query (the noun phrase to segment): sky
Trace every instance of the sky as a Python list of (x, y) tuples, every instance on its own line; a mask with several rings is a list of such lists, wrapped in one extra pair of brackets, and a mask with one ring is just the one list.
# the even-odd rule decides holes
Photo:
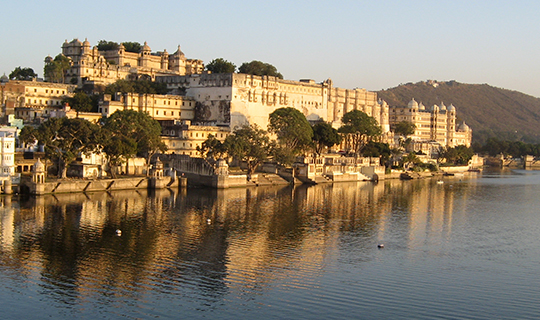
[(239, 66), (244, 62), (258, 60), (272, 64), (289, 80), (312, 79), (318, 82), (331, 78), (336, 86), (344, 88), (363, 88), (374, 91), (391, 88), (403, 83), (430, 80), (446, 81), (453, 80), (463, 83), (484, 83), (540, 97), (540, 1), (455, 0), (409, 1), (397, 0), (343, 1), (234, 1), (159, 1), (101, 1), (14, 1), (0, 0), (3, 29), (0, 35), (0, 74), (8, 74), (18, 66), (32, 68), (42, 78), (45, 57), (59, 54), (64, 40), (88, 39), (93, 47), (100, 40), (120, 42), (132, 41), (142, 43), (146, 41), (153, 51), (175, 52), (179, 44), (187, 58), (204, 60), (205, 64), (216, 58), (223, 58)]

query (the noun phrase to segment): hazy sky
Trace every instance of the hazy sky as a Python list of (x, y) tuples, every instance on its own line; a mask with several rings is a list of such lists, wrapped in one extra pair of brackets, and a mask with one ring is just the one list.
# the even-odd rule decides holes
[(308, 78), (320, 82), (330, 77), (336, 86), (346, 88), (387, 89), (403, 83), (427, 80), (454, 80), (465, 83), (487, 83), (494, 86), (515, 90), (540, 97), (540, 1), (474, 1), (385, 1), (381, 0), (361, 1), (124, 1), (12, 1), (2, 0), (0, 9), (3, 26), (1, 36), (0, 73), (8, 75), (16, 66), (31, 67), (42, 77), (43, 73), (43, 59), (48, 55), (55, 56), (61, 52), (61, 46), (65, 39), (88, 39), (93, 47), (99, 40), (147, 42), (154, 52), (166, 49), (172, 54), (180, 44), (187, 58), (201, 59), (206, 63), (219, 56), (238, 65), (246, 61), (259, 60), (273, 64), (289, 80)]

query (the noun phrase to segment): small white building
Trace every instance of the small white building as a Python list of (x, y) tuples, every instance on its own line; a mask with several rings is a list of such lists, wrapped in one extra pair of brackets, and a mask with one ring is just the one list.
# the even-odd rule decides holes
[(0, 180), (2, 181), (10, 179), (14, 176), (15, 172), (15, 149), (17, 130), (19, 130), (15, 127), (1, 127), (0, 130)]

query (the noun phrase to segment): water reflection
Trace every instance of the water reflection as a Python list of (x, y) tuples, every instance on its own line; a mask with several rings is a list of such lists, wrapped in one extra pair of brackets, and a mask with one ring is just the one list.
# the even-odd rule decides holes
[[(142, 191), (82, 194), (65, 194), (24, 199), (3, 197), (0, 210), (0, 266), (3, 276), (15, 282), (29, 282), (40, 287), (39, 294), (45, 294), (59, 305), (90, 304), (110, 308), (132, 301), (147, 302), (149, 293), (181, 299), (176, 305), (195, 304), (197, 310), (211, 308), (230, 300), (230, 294), (245, 302), (279, 283), (292, 289), (316, 287), (321, 275), (340, 264), (357, 266), (377, 258), (376, 244), (383, 243), (391, 250), (421, 247), (425, 250), (442, 245), (453, 237), (454, 219), (466, 219), (467, 207), (476, 196), (477, 183), (466, 178), (447, 179), (443, 185), (431, 179), (405, 182), (396, 180), (382, 181), (376, 184), (366, 182), (311, 186), (266, 187), (222, 190), (203, 189)], [(122, 230), (121, 237), (116, 234), (116, 229)]]

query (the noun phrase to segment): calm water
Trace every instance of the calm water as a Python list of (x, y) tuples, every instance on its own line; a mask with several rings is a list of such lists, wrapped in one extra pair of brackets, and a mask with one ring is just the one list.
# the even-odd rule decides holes
[[(153, 193), (130, 191), (125, 192), (50, 196), (29, 199), (3, 198), (0, 210), (0, 295), (2, 319), (70, 319), (75, 318), (134, 319), (535, 319), (540, 317), (540, 171), (508, 171), (444, 179), (445, 184), (437, 184), (436, 180), (367, 182), (330, 185), (220, 190), (194, 189), (176, 192), (166, 190)], [(122, 229), (121, 237), (116, 235), (115, 229)]]

